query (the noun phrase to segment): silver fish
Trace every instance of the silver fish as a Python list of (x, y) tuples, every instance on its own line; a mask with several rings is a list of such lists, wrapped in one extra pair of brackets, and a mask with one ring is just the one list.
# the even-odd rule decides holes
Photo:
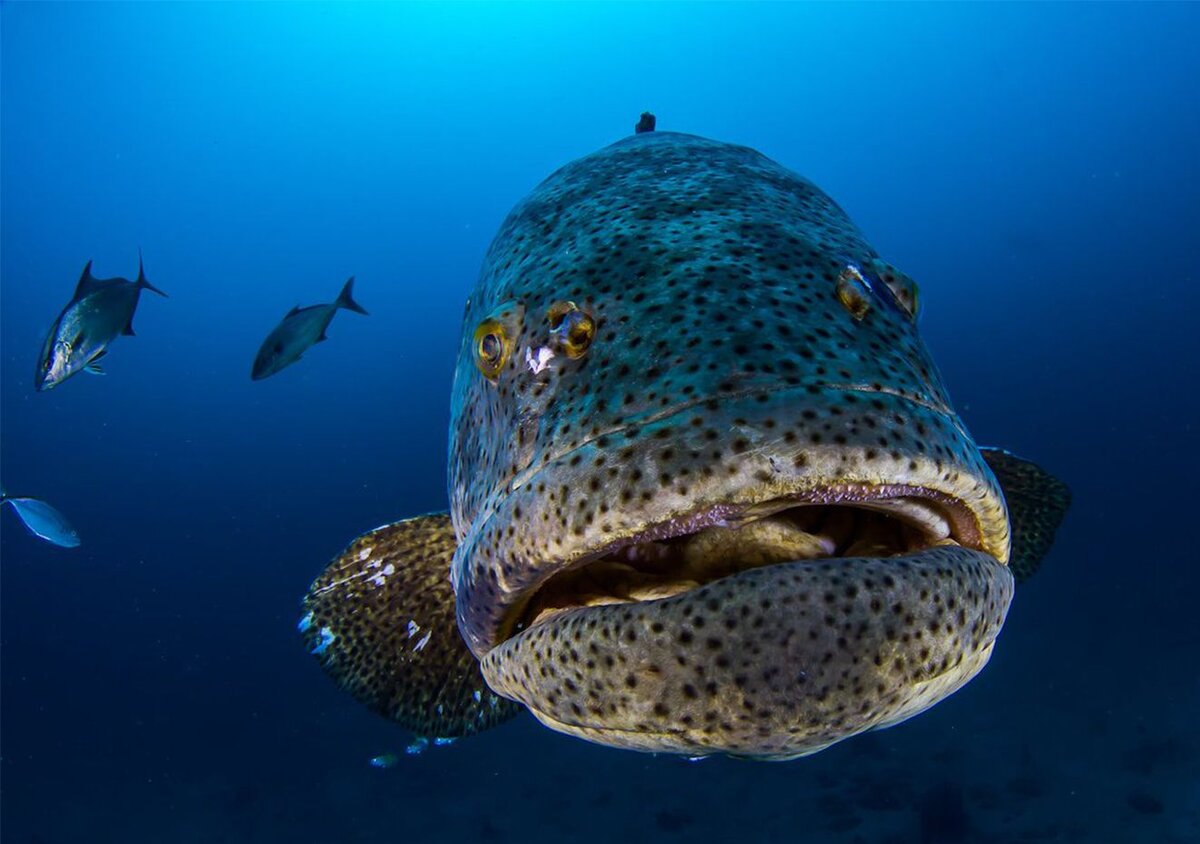
[(0, 504), (9, 503), (15, 512), (29, 531), (36, 536), (60, 547), (71, 548), (79, 546), (81, 541), (76, 531), (59, 511), (44, 501), (28, 497), (14, 497), (0, 492)]
[(34, 386), (39, 391), (50, 389), (80, 371), (104, 374), (98, 363), (107, 353), (109, 347), (116, 338), (123, 335), (134, 336), (132, 321), (142, 290), (147, 289), (165, 297), (165, 293), (154, 286), (146, 279), (140, 252), (138, 278), (134, 282), (118, 277), (103, 279), (95, 278), (91, 273), (93, 261), (89, 260), (84, 269), (72, 298), (53, 324), (43, 345), (34, 376)]
[(251, 373), (252, 380), (260, 380), (276, 373), (301, 359), (304, 352), (314, 344), (326, 340), (326, 331), (337, 310), (345, 309), (364, 315), (369, 313), (352, 298), (353, 275), (345, 283), (336, 300), (331, 303), (305, 307), (295, 306), (270, 333), (262, 344), (256, 356)]

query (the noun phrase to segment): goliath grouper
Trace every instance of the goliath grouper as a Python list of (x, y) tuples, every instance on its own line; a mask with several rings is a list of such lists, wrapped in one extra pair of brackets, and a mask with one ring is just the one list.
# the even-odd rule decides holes
[(1069, 502), (1065, 485), (1005, 451), (977, 448), (958, 416), (916, 328), (917, 288), (908, 276), (881, 260), (842, 210), (816, 186), (750, 149), (682, 134), (644, 131), (561, 168), (511, 211), (494, 240), (468, 304), (452, 394), (448, 482), (451, 511), (401, 521), (360, 536), (310, 587), (299, 629), (325, 668), (344, 688), (376, 711), (425, 736), (475, 733), (526, 708), (552, 729), (614, 747), (697, 755), (716, 753), (779, 760), (810, 754), (854, 734), (903, 722), (959, 689), (987, 664), (1018, 580), (1036, 569)]

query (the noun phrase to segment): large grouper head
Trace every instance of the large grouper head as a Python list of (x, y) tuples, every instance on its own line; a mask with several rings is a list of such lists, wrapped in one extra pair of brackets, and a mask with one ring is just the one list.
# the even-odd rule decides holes
[[(987, 664), (1013, 596), (1014, 521), (997, 475), (1009, 475), (1030, 512), (1023, 552), (1029, 568), (1042, 555), (1066, 504), (1066, 489), (1026, 461), (975, 446), (917, 330), (918, 295), (912, 279), (880, 258), (841, 209), (815, 185), (750, 149), (683, 134), (646, 132), (628, 138), (554, 172), (509, 214), (492, 244), (467, 308), (452, 395), (449, 466), (450, 514), (400, 522), (361, 538), (312, 586), (302, 627), (326, 665), (355, 695), (407, 725), (453, 736), (493, 723), (519, 703), (552, 729), (611, 746), (642, 750), (784, 759), (812, 753), (850, 735), (903, 721), (956, 691)], [(432, 636), (451, 639), (453, 618), (462, 638), (423, 658)]]

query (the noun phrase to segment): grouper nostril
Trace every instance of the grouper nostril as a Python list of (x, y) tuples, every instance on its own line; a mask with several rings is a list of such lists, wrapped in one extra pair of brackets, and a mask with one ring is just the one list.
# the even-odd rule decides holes
[(542, 722), (557, 730), (618, 747), (700, 754), (715, 752), (783, 759), (810, 753), (864, 730), (891, 725), (919, 713), (959, 688), (985, 666), (1013, 595), (1013, 578), (1007, 569), (987, 554), (961, 547), (945, 546), (892, 558), (845, 558), (795, 562), (750, 570), (664, 600), (586, 608), (567, 612), (536, 625), (496, 647), (481, 661), (486, 680), (495, 691), (527, 705)]

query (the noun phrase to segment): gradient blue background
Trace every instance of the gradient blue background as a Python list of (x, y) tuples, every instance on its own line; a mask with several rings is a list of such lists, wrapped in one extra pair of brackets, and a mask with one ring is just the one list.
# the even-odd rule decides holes
[[(572, 840), (953, 841), (963, 823), (974, 840), (1194, 841), (1200, 838), (1200, 669), (1195, 537), (1200, 207), (1200, 7), (1193, 5), (351, 5), (7, 4), (0, 8), (0, 425), (0, 478), (9, 492), (45, 497), (71, 518), (85, 543), (70, 553), (35, 541), (8, 511), (1, 516), (2, 837), (7, 842)], [(484, 736), (374, 770), (365, 761), (409, 739), (333, 688), (294, 635), (299, 597), (327, 560), (358, 532), (405, 515), (443, 508), (447, 400), (462, 311), (490, 237), (509, 207), (555, 167), (628, 134), (641, 109), (656, 111), (660, 126), (750, 145), (815, 180), (846, 208), (881, 253), (921, 283), (924, 333), (976, 438), (1035, 458), (1071, 482), (1077, 502), (1042, 573), (1020, 591), (991, 667), (959, 695), (909, 724), (788, 765), (682, 761), (609, 751), (552, 734), (525, 717)], [(42, 338), (90, 258), (99, 276), (134, 276), (139, 245), (151, 280), (171, 298), (142, 297), (134, 337), (117, 341), (101, 379), (80, 375), (50, 393), (34, 394), (31, 377)], [(339, 313), (324, 344), (274, 379), (252, 384), (248, 371), (259, 342), (292, 305), (330, 301), (350, 273), (369, 318)]]

